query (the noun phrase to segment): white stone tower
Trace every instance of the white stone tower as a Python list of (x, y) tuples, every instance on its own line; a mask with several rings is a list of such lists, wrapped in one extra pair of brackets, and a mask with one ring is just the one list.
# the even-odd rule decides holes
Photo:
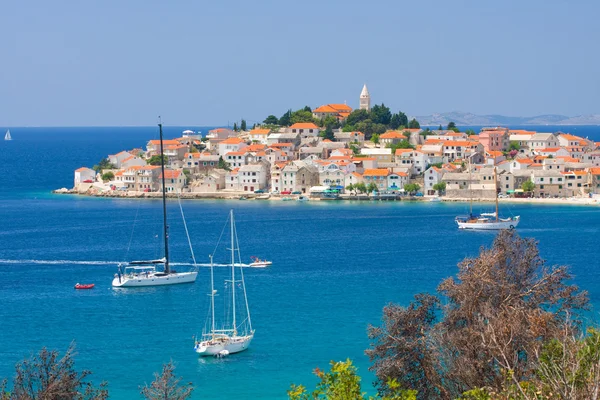
[(360, 95), (360, 104), (359, 109), (364, 110), (370, 111), (370, 95), (367, 88), (366, 84), (365, 84)]

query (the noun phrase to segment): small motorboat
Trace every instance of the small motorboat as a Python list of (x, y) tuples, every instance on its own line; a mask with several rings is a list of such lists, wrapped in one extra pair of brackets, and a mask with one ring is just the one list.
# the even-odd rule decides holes
[(76, 289), (90, 289), (94, 288), (95, 284), (82, 284), (78, 283), (73, 287)]
[(252, 259), (252, 263), (249, 264), (250, 267), (259, 268), (264, 268), (273, 264), (271, 263), (273, 262), (265, 260), (261, 260), (257, 257), (256, 256), (252, 256), (251, 259)]

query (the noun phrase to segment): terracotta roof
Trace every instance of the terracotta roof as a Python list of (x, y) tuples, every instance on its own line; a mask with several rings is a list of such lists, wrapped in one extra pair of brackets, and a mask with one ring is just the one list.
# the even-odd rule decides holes
[(503, 153), (500, 151), (487, 151), (487, 154), (492, 157), (496, 157), (503, 156)]
[(414, 150), (412, 149), (397, 149), (396, 148), (395, 155), (400, 155), (404, 153), (411, 152)]
[[(181, 171), (179, 170), (165, 170), (164, 177), (165, 175), (165, 179), (175, 179), (179, 177), (181, 173)], [(160, 178), (162, 179), (163, 174), (160, 174)]]
[(600, 175), (600, 167), (593, 167), (595, 168), (590, 168), (589, 171), (592, 175)]
[(323, 105), (313, 110), (313, 113), (338, 113), (339, 111), (329, 105)]
[(236, 137), (231, 137), (229, 138), (224, 140), (219, 143), (221, 144), (239, 144), (245, 142), (241, 139)]
[(244, 148), (247, 151), (253, 151), (251, 152), (257, 151), (264, 150), (267, 146), (263, 144), (252, 144), (254, 145), (250, 145)]
[(365, 169), (363, 175), (364, 176), (387, 176), (389, 172), (388, 169), (382, 168), (379, 168), (375, 169)]
[(397, 138), (402, 139), (406, 139), (406, 136), (401, 133), (397, 131), (389, 131), (379, 136), (380, 139), (395, 139)]
[(256, 128), (258, 129), (254, 129), (249, 132), (249, 135), (267, 135), (272, 131), (269, 129), (260, 129)]
[(536, 131), (518, 130), (509, 130), (509, 133), (513, 134), (524, 135), (532, 135), (536, 134)]
[[(180, 143), (176, 140), (163, 140), (163, 146), (172, 145), (179, 145)], [(160, 140), (150, 140), (149, 143), (153, 145), (157, 145), (160, 146)]]
[(442, 144), (445, 146), (473, 146), (479, 144), (478, 142), (474, 141), (470, 141), (464, 140), (462, 141), (447, 140), (442, 142)]
[(235, 156), (245, 155), (246, 153), (246, 151), (239, 151), (235, 152), (229, 152), (224, 155), (228, 156), (226, 155)]
[(294, 129), (318, 129), (318, 127), (313, 123), (295, 123), (289, 128)]
[(293, 146), (293, 143), (274, 143), (276, 144), (271, 144), (270, 147), (288, 147)]
[(566, 162), (580, 162), (580, 160), (576, 158), (569, 156), (558, 156), (557, 159), (562, 159)]

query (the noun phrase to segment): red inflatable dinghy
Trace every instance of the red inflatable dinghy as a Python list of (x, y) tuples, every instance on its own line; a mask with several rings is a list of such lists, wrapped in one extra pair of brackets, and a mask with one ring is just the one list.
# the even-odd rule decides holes
[(96, 285), (94, 284), (81, 284), (77, 283), (75, 286), (75, 289), (91, 289)]

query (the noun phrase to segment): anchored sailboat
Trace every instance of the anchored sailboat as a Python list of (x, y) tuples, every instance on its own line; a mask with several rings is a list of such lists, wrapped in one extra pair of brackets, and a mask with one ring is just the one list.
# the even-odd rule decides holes
[(12, 139), (12, 137), (10, 131), (11, 130), (7, 130), (5, 134), (4, 140), (7, 141), (13, 140)]
[[(496, 167), (494, 167), (494, 181), (495, 203), (495, 213), (483, 213), (478, 216), (473, 215), (472, 210), (472, 194), (470, 194), (470, 209), (469, 216), (463, 217), (460, 216), (455, 219), (459, 229), (486, 230), (515, 229), (520, 221), (520, 216), (505, 218), (499, 218), (499, 209), (497, 185), (497, 174)], [(471, 186), (471, 181), (469, 178), (469, 189)], [(469, 164), (469, 176), (471, 172)]]
[[(215, 298), (218, 294), (214, 284), (213, 255), (210, 256), (210, 276), (211, 290), (209, 294), (211, 300), (209, 320), (200, 340), (196, 340), (194, 350), (201, 356), (224, 356), (246, 350), (249, 346), (253, 338), (255, 332), (252, 327), (245, 286), (239, 251), (239, 244), (236, 248), (237, 234), (233, 214), (230, 210), (231, 256), (231, 279), (225, 281), (227, 286), (231, 289), (231, 313), (225, 317), (222, 325), (217, 326), (215, 315)], [(242, 318), (240, 321), (236, 307), (236, 293), (238, 289), (242, 291), (245, 308), (241, 314)], [(240, 278), (236, 281), (236, 267), (239, 267)], [(236, 251), (239, 262), (236, 264)]]
[[(163, 142), (162, 124), (159, 122), (161, 163), (162, 179), (162, 198), (163, 220), (164, 248), (164, 257), (160, 259), (136, 261), (132, 261), (124, 265), (119, 264), (117, 273), (112, 282), (112, 287), (140, 287), (170, 285), (184, 283), (190, 283), (195, 281), (197, 276), (197, 271), (181, 272), (176, 272), (170, 268), (167, 218), (166, 207), (166, 193)], [(188, 243), (195, 263), (195, 259), (193, 253), (189, 235), (187, 235)], [(163, 271), (157, 270), (156, 265), (164, 265)], [(187, 227), (183, 218), (186, 234), (188, 234)]]

